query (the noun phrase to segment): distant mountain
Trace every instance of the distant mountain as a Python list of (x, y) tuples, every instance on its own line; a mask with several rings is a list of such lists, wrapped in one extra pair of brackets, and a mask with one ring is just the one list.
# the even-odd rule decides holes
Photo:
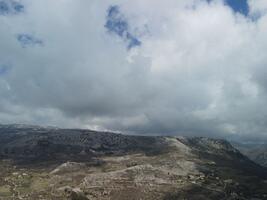
[(21, 124), (0, 124), (0, 129), (32, 129), (30, 130), (37, 129), (58, 129), (57, 127), (51, 126), (41, 126), (37, 125)]
[(265, 168), (251, 161), (225, 140), (197, 137), (132, 136), (105, 132), (99, 132), (88, 130), (49, 128), (35, 126), (1, 125), (0, 130), (0, 198), (5, 200), (18, 199), (32, 200), (37, 199), (54, 199), (61, 200), (65, 199), (78, 200), (138, 200), (142, 199), (161, 200), (188, 199), (193, 200), (226, 199), (246, 200), (255, 199), (267, 199), (267, 172)]
[(231, 142), (234, 147), (236, 148), (245, 155), (255, 162), (263, 166), (267, 167), (267, 143), (245, 143), (235, 142)]

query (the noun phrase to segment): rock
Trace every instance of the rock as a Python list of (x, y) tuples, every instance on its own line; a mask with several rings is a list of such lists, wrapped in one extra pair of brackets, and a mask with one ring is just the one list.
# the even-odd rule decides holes
[(66, 187), (61, 188), (58, 190), (64, 190), (64, 191), (66, 195), (69, 200), (89, 200), (85, 195), (81, 189), (79, 188), (71, 188), (70, 186), (66, 186)]
[(126, 163), (126, 167), (130, 167), (137, 166), (139, 164), (136, 162), (132, 162), (127, 164)]
[(188, 179), (192, 180), (193, 179), (196, 177), (193, 175), (188, 175)]
[(232, 194), (231, 192), (231, 197), (236, 199), (237, 197), (238, 199), (238, 194), (234, 192)]
[(80, 191), (74, 191), (74, 189), (71, 193), (69, 198), (72, 200), (90, 200)]
[(17, 172), (12, 173), (13, 176), (18, 176), (20, 174)]
[(226, 179), (228, 180), (224, 180), (224, 183), (228, 184), (232, 184), (233, 182), (233, 180), (231, 179)]
[(55, 174), (64, 173), (78, 171), (87, 166), (85, 165), (87, 164), (82, 163), (70, 162), (66, 162), (59, 166), (51, 172), (49, 173), (54, 175)]

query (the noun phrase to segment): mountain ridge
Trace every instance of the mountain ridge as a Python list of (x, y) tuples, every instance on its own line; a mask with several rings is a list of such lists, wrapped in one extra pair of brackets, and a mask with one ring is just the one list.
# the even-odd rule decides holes
[(134, 200), (143, 199), (163, 200), (178, 199), (238, 199), (249, 200), (253, 198), (267, 199), (267, 173), (266, 169), (258, 165), (242, 154), (226, 140), (201, 137), (167, 136), (142, 136), (126, 135), (109, 132), (100, 132), (83, 129), (68, 129), (50, 128), (22, 125), (24, 126), (11, 126), (0, 126), (0, 169), (3, 173), (0, 177), (0, 200), (2, 195), (4, 200), (19, 199), (31, 200), (41, 199), (61, 200), (66, 199), (75, 200), (80, 199), (89, 200), (119, 200), (130, 199)]

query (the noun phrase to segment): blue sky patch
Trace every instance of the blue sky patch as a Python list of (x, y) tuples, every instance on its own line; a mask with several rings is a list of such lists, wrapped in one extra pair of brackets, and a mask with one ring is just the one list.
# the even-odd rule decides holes
[(10, 0), (0, 0), (0, 15), (4, 15), (17, 14), (24, 12), (24, 5), (19, 2)]
[(127, 48), (130, 49), (141, 45), (141, 41), (129, 31), (129, 25), (127, 20), (120, 11), (119, 6), (115, 6), (110, 6), (108, 10), (107, 9), (107, 14), (105, 28), (111, 33), (113, 33), (117, 35), (127, 42)]
[(8, 65), (0, 65), (0, 76), (4, 75), (8, 73), (10, 69), (10, 66)]
[(9, 13), (9, 8), (8, 4), (4, 1), (0, 1), (0, 15), (5, 15)]
[(249, 6), (247, 0), (225, 0), (225, 4), (226, 4), (232, 8), (235, 12), (238, 12), (246, 16), (249, 14)]
[(17, 13), (24, 12), (24, 5), (23, 5), (18, 2), (13, 1), (12, 4), (12, 6)]
[(129, 42), (127, 48), (130, 49), (136, 46), (140, 46), (141, 44), (141, 42), (136, 38), (132, 35), (128, 33), (127, 34), (126, 38), (127, 38)]
[(23, 48), (25, 48), (30, 46), (34, 46), (38, 45), (39, 46), (43, 45), (43, 41), (37, 38), (32, 35), (28, 34), (18, 34), (17, 37), (18, 42), (20, 43)]
[[(224, 0), (225, 5), (226, 5), (232, 8), (233, 11), (236, 12), (240, 13), (246, 16), (248, 16), (249, 12), (249, 9), (248, 0)], [(214, 1), (212, 0), (206, 0), (209, 2)]]

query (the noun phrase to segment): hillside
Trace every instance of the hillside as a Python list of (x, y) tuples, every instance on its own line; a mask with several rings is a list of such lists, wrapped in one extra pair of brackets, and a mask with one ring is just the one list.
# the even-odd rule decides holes
[(132, 136), (112, 133), (73, 129), (62, 129), (50, 127), (46, 128), (35, 126), (0, 125), (0, 154), (1, 158), (0, 165), (0, 200), (19, 199), (31, 200), (35, 199), (60, 200), (66, 199), (79, 200), (105, 200), (109, 199), (120, 200), (128, 199), (133, 200), (145, 199), (149, 200), (196, 199), (267, 199), (267, 173), (265, 169), (251, 161), (226, 141), (222, 140), (198, 137), (160, 137)]
[(265, 167), (267, 167), (267, 144), (265, 143), (260, 144), (258, 143), (245, 143), (231, 142), (234, 147), (238, 149), (241, 153), (245, 155), (255, 162)]

